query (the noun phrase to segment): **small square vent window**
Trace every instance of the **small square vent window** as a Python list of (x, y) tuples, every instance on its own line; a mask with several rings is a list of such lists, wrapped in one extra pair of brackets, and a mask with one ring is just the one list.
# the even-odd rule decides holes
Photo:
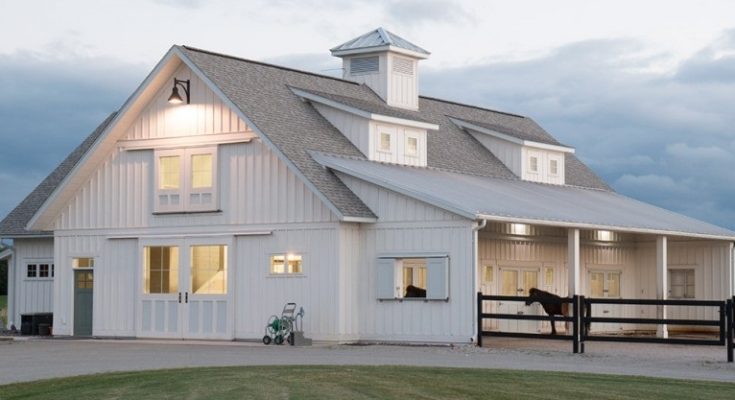
[(370, 57), (359, 57), (351, 59), (350, 64), (350, 74), (354, 75), (357, 74), (363, 74), (367, 73), (378, 72), (379, 68), (379, 56), (372, 56)]
[(550, 174), (553, 175), (558, 175), (558, 161), (556, 160), (550, 160)]
[(538, 172), (538, 158), (533, 156), (529, 158), (529, 168), (530, 172)]

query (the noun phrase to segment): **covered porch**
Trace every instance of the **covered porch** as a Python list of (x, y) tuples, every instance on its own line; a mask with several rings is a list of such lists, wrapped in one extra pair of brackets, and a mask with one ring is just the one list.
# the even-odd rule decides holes
[[(528, 296), (529, 289), (533, 287), (564, 297), (579, 295), (596, 298), (722, 300), (733, 296), (733, 246), (732, 241), (691, 236), (576, 228), (513, 222), (488, 221), (477, 233), (477, 290), (483, 294), (509, 296)], [(604, 305), (594, 305), (591, 316), (609, 317), (715, 319), (720, 311), (715, 307)], [(686, 333), (701, 333), (715, 329), (710, 327), (645, 325), (601, 323), (591, 326), (592, 332), (619, 333), (635, 331), (645, 331), (666, 338), (669, 332)], [(551, 330), (549, 322), (516, 320), (491, 320), (483, 322), (483, 329), (535, 333), (547, 333)], [(488, 302), (483, 305), (483, 312), (492, 312), (530, 315), (544, 313), (538, 302), (530, 306), (517, 302)], [(557, 322), (557, 330), (564, 332), (565, 324)]]

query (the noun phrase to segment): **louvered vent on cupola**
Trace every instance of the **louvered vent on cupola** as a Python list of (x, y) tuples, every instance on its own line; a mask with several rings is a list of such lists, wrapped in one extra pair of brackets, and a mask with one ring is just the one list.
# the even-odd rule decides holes
[(379, 72), (379, 56), (372, 56), (370, 57), (356, 57), (351, 59), (350, 66), (350, 74), (355, 75), (369, 73), (375, 73)]
[(429, 52), (382, 28), (378, 28), (332, 49), (332, 55), (343, 58), (343, 77), (369, 86), (390, 106), (418, 110), (418, 61), (428, 58)]

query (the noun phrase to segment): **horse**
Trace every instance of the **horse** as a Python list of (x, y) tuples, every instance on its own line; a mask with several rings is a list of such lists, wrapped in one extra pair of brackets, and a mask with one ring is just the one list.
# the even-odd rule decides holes
[(406, 291), (404, 297), (407, 298), (425, 298), (426, 296), (426, 290), (413, 285), (409, 285), (406, 287)]
[[(569, 316), (570, 308), (570, 303), (563, 303), (552, 301), (555, 300), (562, 300), (563, 298), (557, 295), (535, 288), (531, 288), (529, 291), (529, 298), (525, 303), (527, 307), (536, 302), (540, 303), (546, 313), (552, 318), (551, 320), (552, 335), (556, 335), (555, 321), (553, 318), (556, 315), (565, 316)], [(568, 332), (568, 325), (565, 323), (567, 330)]]

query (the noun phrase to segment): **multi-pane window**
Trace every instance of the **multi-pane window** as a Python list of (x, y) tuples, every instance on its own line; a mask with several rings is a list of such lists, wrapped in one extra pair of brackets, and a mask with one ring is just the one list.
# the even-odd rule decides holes
[(72, 264), (73, 268), (78, 269), (94, 268), (94, 258), (85, 257), (81, 257), (79, 258), (75, 258), (72, 260)]
[(303, 273), (302, 264), (303, 260), (302, 255), (296, 254), (278, 254), (270, 256), (270, 273), (276, 275), (288, 275), (301, 274)]
[(216, 161), (217, 147), (208, 147), (206, 148), (199, 148), (168, 150), (158, 150), (155, 154), (157, 172), (156, 181), (155, 212), (215, 211), (217, 207), (216, 198), (216, 184), (217, 180), (216, 167)]
[(695, 269), (671, 269), (669, 272), (669, 294), (671, 299), (691, 299), (695, 298)]
[(558, 160), (555, 159), (551, 159), (549, 162), (549, 171), (551, 175), (558, 175)]
[(33, 263), (26, 264), (26, 269), (25, 274), (27, 279), (49, 279), (54, 277), (54, 264), (50, 262), (35, 262)]
[(539, 161), (538, 157), (534, 156), (531, 156), (529, 159), (529, 171), (535, 173), (539, 171), (538, 161)]
[(178, 286), (179, 252), (179, 248), (174, 246), (152, 246), (144, 248), (144, 292), (147, 294), (159, 294), (174, 293), (178, 291)]
[(380, 145), (379, 147), (380, 151), (389, 152), (391, 151), (391, 134), (386, 132), (381, 132), (380, 135)]
[(590, 296), (594, 298), (601, 298), (605, 297), (610, 298), (619, 298), (621, 292), (620, 271), (590, 271)]
[(191, 292), (195, 294), (227, 294), (227, 259), (226, 254), (227, 250), (227, 246), (221, 245), (198, 245), (196, 246), (191, 246)]
[(429, 300), (447, 300), (449, 296), (449, 257), (425, 257), (415, 256), (406, 258), (384, 257), (378, 258), (376, 268), (377, 298), (383, 300), (414, 298), (419, 298)]
[(483, 281), (486, 283), (492, 283), (494, 280), (494, 269), (493, 265), (485, 265), (483, 268)]
[(426, 259), (402, 259), (402, 273), (403, 277), (402, 286), (402, 292), (404, 297), (426, 297), (427, 271)]

